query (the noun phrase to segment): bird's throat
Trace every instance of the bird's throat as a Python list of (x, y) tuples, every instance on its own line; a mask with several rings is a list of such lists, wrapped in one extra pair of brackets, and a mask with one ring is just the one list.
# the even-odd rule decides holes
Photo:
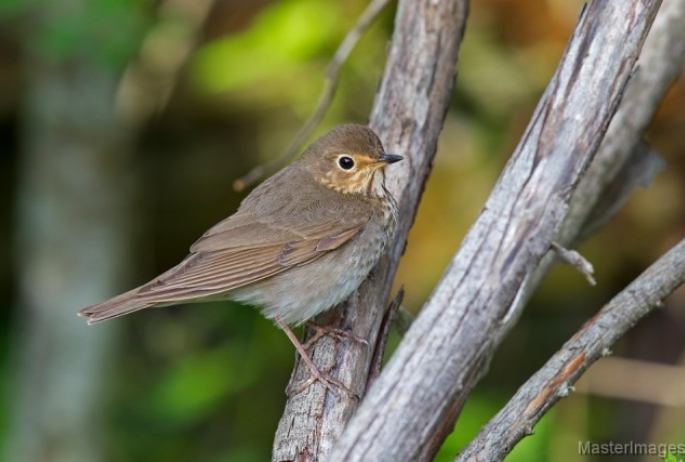
[(353, 174), (346, 174), (343, 179), (336, 175), (326, 174), (319, 178), (319, 182), (328, 188), (344, 194), (361, 194), (366, 196), (379, 198), (385, 196), (384, 181), (384, 173), (382, 169), (372, 171), (360, 171)]

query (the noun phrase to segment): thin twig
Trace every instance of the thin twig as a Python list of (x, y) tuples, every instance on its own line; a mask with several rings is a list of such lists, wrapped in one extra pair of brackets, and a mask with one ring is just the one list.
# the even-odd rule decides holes
[(390, 0), (372, 0), (359, 18), (355, 25), (346, 36), (329, 63), (325, 72), (325, 80), (323, 89), (314, 112), (299, 130), (287, 150), (275, 159), (269, 162), (255, 167), (246, 175), (236, 180), (233, 184), (235, 190), (240, 191), (247, 187), (269, 172), (274, 171), (284, 166), (295, 157), (306, 140), (321, 121), (332, 103), (339, 80), (341, 67), (346, 61), (361, 37), (369, 28)]
[(586, 279), (591, 286), (595, 286), (596, 282), (594, 278), (594, 266), (578, 252), (574, 250), (567, 249), (552, 240), (551, 247), (557, 255), (558, 257), (581, 273)]

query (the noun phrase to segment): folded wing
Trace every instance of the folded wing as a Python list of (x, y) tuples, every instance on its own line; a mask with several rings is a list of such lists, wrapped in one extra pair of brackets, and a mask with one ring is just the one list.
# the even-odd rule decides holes
[(222, 293), (278, 274), (293, 266), (307, 264), (344, 245), (360, 232), (371, 216), (363, 216), (353, 222), (340, 220), (333, 217), (303, 226), (294, 227), (262, 220), (251, 219), (245, 214), (236, 214), (210, 230), (191, 247), (191, 255), (178, 265), (141, 288), (137, 296), (146, 302), (163, 303), (190, 299)]

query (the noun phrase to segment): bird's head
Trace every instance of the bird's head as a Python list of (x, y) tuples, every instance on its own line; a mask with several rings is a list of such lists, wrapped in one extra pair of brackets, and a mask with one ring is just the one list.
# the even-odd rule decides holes
[(387, 165), (402, 160), (402, 156), (391, 154), (386, 154), (379, 138), (372, 130), (365, 126), (353, 124), (347, 124), (336, 127), (322, 136), (307, 148), (300, 159), (302, 166), (313, 173), (315, 180), (327, 187), (346, 194), (364, 194), (377, 196), (381, 194), (384, 176), (383, 169)]

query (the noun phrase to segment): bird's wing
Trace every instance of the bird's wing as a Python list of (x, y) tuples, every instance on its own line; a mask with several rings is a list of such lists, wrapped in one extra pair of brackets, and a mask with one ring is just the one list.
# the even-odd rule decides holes
[(288, 220), (279, 220), (271, 218), (257, 219), (246, 213), (238, 213), (228, 218), (211, 229), (191, 247), (192, 254), (178, 265), (141, 288), (137, 296), (146, 302), (157, 303), (186, 300), (220, 293), (255, 282), (282, 272), (293, 266), (306, 264), (343, 245), (360, 232), (371, 217), (371, 213), (358, 213), (354, 219), (341, 219), (339, 214), (329, 212), (317, 213), (317, 220), (307, 216), (306, 226), (288, 226)]

